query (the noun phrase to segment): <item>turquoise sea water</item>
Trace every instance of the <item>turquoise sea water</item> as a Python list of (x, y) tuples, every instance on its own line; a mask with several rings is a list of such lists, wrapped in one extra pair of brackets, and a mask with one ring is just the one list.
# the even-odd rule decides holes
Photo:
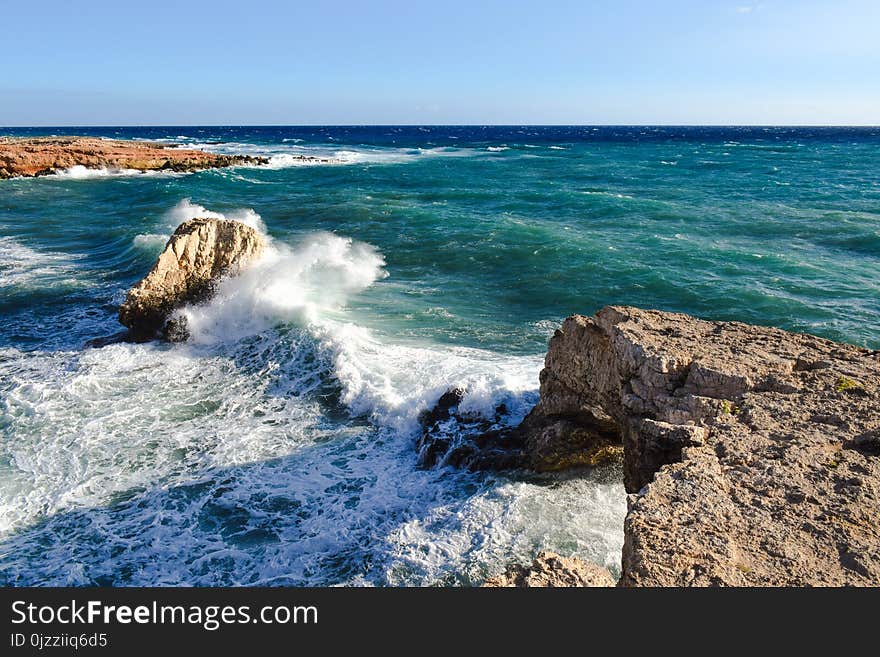
[[(778, 326), (880, 349), (880, 129), (497, 127), (1, 129), (4, 134), (86, 133), (119, 138), (163, 139), (223, 152), (266, 154), (271, 164), (183, 175), (72, 171), (44, 178), (0, 182), (0, 584), (303, 584), (408, 585), (476, 583), (544, 547), (581, 556), (619, 571), (625, 496), (615, 469), (543, 477), (418, 469), (414, 447), (416, 416), (452, 385), (466, 386), (465, 411), (490, 417), (502, 401), (513, 424), (534, 404), (546, 341), (566, 315), (621, 303)], [(86, 341), (119, 331), (114, 312), (128, 287), (146, 273), (174, 227), (187, 217), (235, 217), (267, 231), (271, 253), (246, 276), (227, 282), (211, 305), (187, 310), (194, 335), (186, 345), (118, 344), (89, 349)], [(303, 165), (292, 155), (328, 156), (330, 164)]]

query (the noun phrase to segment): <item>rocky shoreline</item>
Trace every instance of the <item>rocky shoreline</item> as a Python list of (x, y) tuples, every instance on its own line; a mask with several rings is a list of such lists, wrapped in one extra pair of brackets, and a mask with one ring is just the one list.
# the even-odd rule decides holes
[(240, 165), (264, 165), (268, 163), (268, 158), (243, 155), (227, 155), (211, 153), (199, 150), (179, 148), (163, 143), (74, 136), (24, 138), (12, 137), (0, 137), (0, 179), (51, 175), (75, 166), (82, 166), (91, 169), (188, 172)]
[[(734, 322), (709, 322), (681, 314), (626, 307), (605, 307), (592, 318), (574, 315), (552, 337), (541, 378), (540, 402), (523, 424), (524, 430), (568, 423), (558, 435), (559, 444), (570, 445), (572, 433), (594, 433), (596, 441), (607, 441), (608, 427), (615, 427), (623, 448), (625, 488), (629, 492), (620, 586), (825, 586), (880, 585), (880, 353), (812, 336)], [(555, 566), (537, 562), (527, 571), (540, 574)], [(508, 580), (529, 581), (515, 566)], [(544, 573), (533, 581), (566, 581)]]

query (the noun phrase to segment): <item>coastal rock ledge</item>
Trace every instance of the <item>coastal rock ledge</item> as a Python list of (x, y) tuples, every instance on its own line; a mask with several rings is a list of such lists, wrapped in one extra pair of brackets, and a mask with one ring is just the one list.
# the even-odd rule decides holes
[(221, 277), (235, 274), (259, 257), (265, 247), (264, 238), (254, 229), (238, 221), (197, 218), (183, 222), (175, 231), (148, 275), (131, 289), (119, 310), (119, 322), (128, 327), (132, 338), (139, 340), (148, 340), (160, 334), (171, 341), (186, 339), (187, 331), (184, 318), (172, 318), (172, 313), (183, 305), (205, 301), (211, 297)]
[(541, 378), (540, 401), (523, 426), (541, 427), (565, 422), (606, 440), (609, 427), (615, 427), (624, 448), (624, 484), (629, 494), (620, 586), (734, 586), (880, 585), (880, 353), (811, 336), (735, 322), (702, 321), (686, 315), (624, 307), (605, 307), (592, 318), (574, 315), (552, 337)]
[(170, 144), (129, 140), (116, 140), (92, 137), (70, 136), (52, 137), (0, 137), (0, 179), (20, 177), (33, 177), (55, 174), (79, 165), (88, 169), (189, 172), (212, 168), (246, 165), (264, 165), (268, 163), (268, 158), (243, 155), (228, 155), (206, 152), (201, 150), (178, 148)]

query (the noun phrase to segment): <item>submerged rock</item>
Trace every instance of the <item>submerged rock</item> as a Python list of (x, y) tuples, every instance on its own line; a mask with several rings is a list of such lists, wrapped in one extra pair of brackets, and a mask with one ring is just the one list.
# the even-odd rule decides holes
[(461, 413), (458, 407), (466, 392), (463, 388), (454, 388), (445, 392), (431, 409), (422, 413), (418, 418), (423, 432), (417, 442), (420, 466), (427, 467), (438, 465), (451, 465), (476, 470), (485, 470), (524, 467), (524, 455), (510, 428), (501, 428), (500, 421), (505, 410), (502, 405), (495, 409), (495, 417), (491, 419)]
[(606, 569), (577, 558), (567, 558), (549, 551), (540, 552), (530, 566), (514, 565), (503, 574), (488, 580), (483, 587), (612, 587), (617, 584), (610, 572)]
[(625, 484), (630, 495), (622, 560), (622, 584), (657, 586), (722, 585), (880, 585), (880, 354), (816, 337), (734, 322), (708, 322), (681, 314), (608, 306), (591, 318), (572, 315), (552, 337), (541, 378), (540, 401), (521, 429), (570, 422), (570, 428), (545, 430), (543, 443), (547, 452), (569, 454), (578, 426), (613, 431), (623, 439)]
[(151, 339), (160, 334), (167, 339), (175, 341), (186, 339), (188, 334), (183, 318), (169, 318), (175, 310), (186, 304), (202, 302), (210, 298), (220, 277), (237, 273), (240, 269), (260, 256), (265, 246), (264, 238), (253, 228), (237, 221), (210, 219), (191, 219), (177, 227), (149, 274), (131, 289), (119, 310), (119, 322), (130, 329), (131, 337), (138, 339)]
[(457, 387), (444, 393), (433, 408), (419, 416), (422, 432), (417, 444), (421, 466), (450, 465), (475, 470), (499, 470), (523, 468), (541, 472), (551, 472), (570, 468), (594, 466), (620, 460), (623, 452), (619, 436), (613, 428), (582, 424), (566, 419), (548, 419), (532, 414), (519, 427), (509, 427), (500, 423), (506, 410), (503, 405), (496, 408), (494, 419), (468, 416), (459, 412), (458, 406), (466, 392)]

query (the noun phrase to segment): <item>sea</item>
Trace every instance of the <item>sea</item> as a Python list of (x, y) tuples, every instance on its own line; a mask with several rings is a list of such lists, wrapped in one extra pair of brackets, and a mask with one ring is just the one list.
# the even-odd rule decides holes
[[(5, 135), (85, 134), (120, 139), (148, 139), (217, 152), (266, 156), (270, 164), (186, 173), (71, 169), (47, 177), (0, 181), (0, 585), (471, 586), (547, 549), (595, 562), (619, 575), (626, 499), (619, 465), (559, 474), (466, 471), (450, 467), (422, 467), (417, 456), (418, 417), (452, 387), (466, 390), (459, 410), (466, 417), (515, 426), (535, 404), (547, 341), (570, 313), (592, 314), (606, 304), (626, 304), (778, 327), (880, 349), (880, 128), (576, 126), (176, 127), (0, 128)], [(121, 330), (115, 315), (128, 289), (148, 272), (176, 225), (194, 216), (242, 220), (268, 236), (268, 252), (242, 276), (225, 280), (210, 303), (185, 309), (192, 336), (180, 344), (101, 342)], [(472, 421), (449, 430), (473, 431)]]

